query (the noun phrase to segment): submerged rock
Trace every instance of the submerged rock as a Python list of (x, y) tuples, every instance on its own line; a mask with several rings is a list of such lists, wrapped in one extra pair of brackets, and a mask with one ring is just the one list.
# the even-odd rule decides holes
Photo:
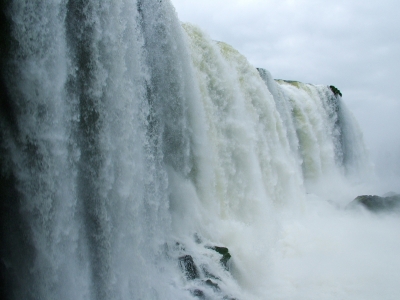
[(357, 205), (361, 205), (371, 211), (376, 212), (383, 212), (387, 211), (400, 210), (400, 195), (392, 194), (390, 195), (392, 196), (382, 197), (375, 195), (364, 195), (356, 197), (348, 206), (353, 207)]
[(202, 265), (201, 268), (205, 277), (210, 278), (217, 280), (221, 280), (221, 278), (220, 278), (209, 271), (205, 265)]
[(213, 282), (212, 280), (208, 279), (205, 282), (205, 284), (211, 287), (213, 287), (211, 288), (215, 291), (220, 291), (220, 288), (218, 284)]
[(205, 299), (205, 296), (203, 291), (199, 289), (195, 289), (191, 291), (191, 294), (196, 297), (200, 299)]
[(201, 244), (202, 243), (202, 239), (199, 234), (195, 233), (194, 235), (194, 239), (197, 244)]
[(197, 278), (199, 278), (199, 273), (192, 257), (193, 256), (187, 255), (179, 257), (179, 264), (187, 279), (189, 280), (193, 280)]

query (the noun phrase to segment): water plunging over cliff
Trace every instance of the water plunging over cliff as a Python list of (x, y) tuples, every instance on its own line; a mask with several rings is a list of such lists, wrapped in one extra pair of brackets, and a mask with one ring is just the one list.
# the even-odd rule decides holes
[[(277, 212), (289, 207), (301, 207), (312, 187), (327, 179), (338, 178), (344, 181), (368, 172), (368, 161), (359, 130), (339, 96), (326, 86), (274, 80), (268, 72), (251, 66), (244, 57), (229, 45), (211, 40), (196, 27), (186, 24), (181, 26), (169, 1), (59, 1), (2, 1), (3, 18), (1, 32), (0, 190), (1, 194), (1, 254), (2, 296), (6, 299), (187, 299), (194, 297), (209, 299), (257, 299), (269, 274), (269, 254), (276, 240)], [(223, 247), (228, 247), (231, 257), (230, 261)]]

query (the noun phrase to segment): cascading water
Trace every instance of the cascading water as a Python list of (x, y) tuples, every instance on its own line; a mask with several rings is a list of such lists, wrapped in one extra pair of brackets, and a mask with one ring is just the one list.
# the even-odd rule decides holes
[[(182, 111), (163, 119), (158, 115), (179, 109), (167, 100), (162, 111), (159, 105), (160, 95), (148, 95), (156, 88), (176, 83), (176, 91), (169, 91), (169, 97), (179, 104), (184, 83), (178, 82), (180, 74), (173, 74), (165, 84), (156, 84), (151, 68), (172, 73), (173, 69), (162, 62), (150, 62), (153, 52), (145, 50), (147, 41), (153, 38), (162, 43), (155, 34), (146, 38), (145, 31), (139, 25), (154, 26), (153, 33), (163, 30), (172, 34), (164, 37), (165, 43), (179, 41), (179, 31), (175, 35), (173, 26), (179, 28), (178, 21), (171, 19), (170, 6), (154, 1), (153, 8), (132, 1), (105, 3), (94, 1), (44, 2), (16, 1), (3, 8), (9, 21), (8, 36), (9, 50), (2, 66), (4, 84), (7, 88), (7, 98), (2, 99), (7, 113), (2, 120), (2, 189), (13, 195), (6, 199), (6, 206), (14, 206), (12, 219), (20, 218), (26, 228), (18, 229), (23, 237), (16, 240), (12, 230), (6, 230), (4, 258), (10, 289), (17, 299), (108, 299), (145, 297), (154, 287), (150, 279), (160, 277), (152, 264), (158, 250), (158, 236), (162, 241), (169, 227), (167, 176), (164, 164), (171, 163), (168, 159), (168, 137), (180, 141), (180, 132), (186, 130), (183, 126), (171, 129), (166, 126), (169, 120), (181, 121)], [(7, 220), (4, 225), (15, 226), (13, 220)], [(7, 253), (14, 249), (30, 253)], [(143, 13), (144, 9), (154, 12), (149, 16)], [(27, 260), (19, 267), (21, 257)]]
[[(325, 178), (353, 176), (366, 172), (368, 163), (359, 131), (341, 100), (329, 87), (274, 80), (268, 72), (251, 66), (244, 57), (227, 44), (212, 41), (197, 28), (188, 24), (181, 26), (169, 2), (156, 0), (96, 1), (2, 1), (1, 46), (1, 117), (0, 121), (1, 179), (1, 295), (6, 299), (187, 299), (195, 297), (206, 299), (264, 299), (266, 283), (271, 275), (271, 259), (278, 232), (277, 212), (303, 207), (306, 196), (313, 184)], [(228, 247), (232, 257), (231, 261), (223, 248)]]

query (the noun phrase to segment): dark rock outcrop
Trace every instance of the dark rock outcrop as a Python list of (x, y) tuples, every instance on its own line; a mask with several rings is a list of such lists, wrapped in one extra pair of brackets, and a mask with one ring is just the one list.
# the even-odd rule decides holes
[(349, 207), (354, 207), (357, 205), (361, 205), (367, 209), (374, 212), (381, 212), (396, 211), (396, 210), (400, 212), (400, 195), (393, 195), (385, 197), (381, 197), (376, 195), (363, 195), (357, 197), (350, 203)]
[[(186, 290), (189, 291), (193, 297), (204, 300), (218, 299), (231, 300), (238, 300), (228, 294), (231, 294), (219, 285), (224, 282), (220, 277), (213, 274), (208, 270), (208, 265), (203, 263), (197, 266), (192, 256), (187, 254), (183, 255), (182, 254), (185, 250), (185, 246), (177, 242), (174, 245), (177, 251), (181, 251), (181, 256), (178, 257), (178, 262), (182, 272), (190, 283), (188, 282), (189, 288)], [(215, 251), (222, 256), (219, 262), (228, 272), (229, 270), (228, 263), (231, 257), (231, 255), (228, 248), (217, 246), (205, 246), (205, 248)], [(216, 263), (214, 259), (209, 263), (211, 265)]]
[(188, 280), (193, 280), (200, 277), (199, 274), (198, 270), (193, 260), (192, 256), (188, 255), (183, 256), (179, 257), (179, 264), (183, 272)]
[(230, 260), (231, 256), (229, 252), (229, 249), (225, 247), (213, 246), (207, 246), (206, 248), (213, 250), (217, 252), (222, 255), (222, 258), (220, 260), (221, 264), (225, 267), (226, 270), (229, 270), (228, 261)]
[(199, 289), (195, 289), (191, 291), (191, 294), (196, 297), (200, 299), (206, 299), (203, 291)]
[(342, 94), (339, 89), (338, 90), (335, 86), (331, 85), (329, 87), (334, 94), (335, 96), (340, 95), (341, 98), (342, 96)]

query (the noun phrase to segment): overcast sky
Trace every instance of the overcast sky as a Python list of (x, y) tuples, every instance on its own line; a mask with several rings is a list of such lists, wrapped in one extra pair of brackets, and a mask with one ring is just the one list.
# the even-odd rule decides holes
[(308, 0), (171, 0), (181, 21), (198, 25), (213, 39), (223, 41), (233, 46), (248, 58), (252, 65), (270, 70), (274, 78), (280, 78), (318, 84), (334, 85), (341, 90), (345, 102), (357, 119), (363, 131), (366, 143), (378, 168), (391, 168), (391, 172), (400, 175), (400, 16), (400, 2), (396, 0), (336, 0), (332, 1)]

